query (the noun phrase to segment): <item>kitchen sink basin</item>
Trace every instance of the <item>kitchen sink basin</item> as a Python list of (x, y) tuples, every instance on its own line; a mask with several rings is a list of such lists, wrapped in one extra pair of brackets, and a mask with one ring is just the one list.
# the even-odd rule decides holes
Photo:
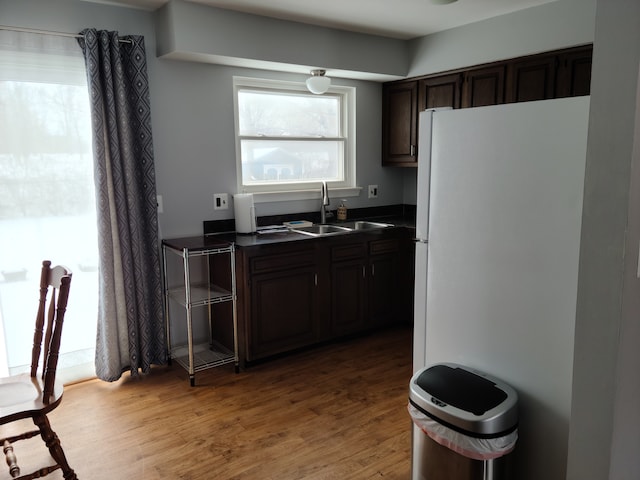
[(357, 221), (353, 223), (353, 230), (362, 230), (375, 229), (384, 228), (392, 226), (391, 224), (377, 222), (365, 221)]
[(352, 231), (352, 229), (345, 227), (335, 225), (321, 224), (314, 224), (314, 225), (306, 227), (293, 228), (292, 231), (303, 234), (313, 236), (322, 236), (340, 234), (346, 233)]
[(356, 231), (379, 229), (393, 226), (394, 225), (379, 222), (363, 221), (348, 222), (344, 225), (324, 224), (316, 224), (305, 227), (292, 228), (291, 231), (312, 236), (323, 236), (341, 234)]

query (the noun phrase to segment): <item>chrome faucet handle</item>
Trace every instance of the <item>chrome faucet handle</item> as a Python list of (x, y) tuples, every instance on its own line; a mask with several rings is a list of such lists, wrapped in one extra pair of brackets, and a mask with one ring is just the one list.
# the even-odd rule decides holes
[(327, 181), (322, 181), (321, 188), (322, 204), (326, 206), (330, 204), (330, 200), (328, 192), (328, 188), (326, 182)]
[(321, 222), (322, 224), (326, 223), (327, 217), (332, 217), (333, 214), (329, 211), (328, 213), (325, 207), (329, 206), (330, 202), (326, 181), (322, 181), (321, 186), (321, 197), (322, 197), (320, 210)]

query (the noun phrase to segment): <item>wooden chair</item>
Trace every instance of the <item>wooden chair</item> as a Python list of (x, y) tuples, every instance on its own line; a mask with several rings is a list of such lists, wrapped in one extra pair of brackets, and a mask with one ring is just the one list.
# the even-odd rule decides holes
[[(61, 468), (65, 480), (77, 480), (77, 476), (68, 463), (56, 433), (51, 428), (47, 415), (60, 404), (63, 393), (63, 385), (55, 380), (63, 322), (70, 288), (71, 272), (62, 266), (51, 267), (51, 261), (44, 261), (42, 265), (39, 304), (36, 321), (30, 374), (24, 374), (0, 379), (0, 426), (21, 420), (30, 418), (39, 429), (0, 439), (5, 454), (11, 477), (18, 480), (29, 480), (41, 477)], [(28, 475), (21, 476), (12, 444), (17, 441), (34, 437), (40, 434), (56, 464), (44, 467)], [(51, 286), (51, 293), (47, 307), (47, 297)], [(37, 369), (42, 362), (40, 374)], [(41, 351), (43, 359), (40, 363)]]

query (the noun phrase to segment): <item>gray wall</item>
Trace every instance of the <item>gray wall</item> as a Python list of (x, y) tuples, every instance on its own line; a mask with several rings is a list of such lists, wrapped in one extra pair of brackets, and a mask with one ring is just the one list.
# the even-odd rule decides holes
[(401, 78), (406, 74), (409, 62), (409, 55), (404, 41), (389, 38), (315, 26), (289, 21), (264, 17), (206, 6), (181, 0), (172, 0), (158, 12), (158, 56), (193, 59), (236, 66), (249, 61), (258, 62), (266, 69), (307, 73), (312, 68), (324, 68), (333, 76), (351, 78), (375, 78), (386, 79)]
[[(163, 195), (164, 209), (161, 219), (164, 236), (201, 233), (201, 221), (234, 217), (232, 211), (213, 211), (213, 193), (236, 193), (236, 171), (232, 80), (234, 75), (304, 81), (305, 76), (292, 74), (171, 60), (159, 60), (159, 73), (151, 86), (164, 94), (152, 107), (158, 128), (154, 123), (154, 140), (156, 151), (158, 192)], [(368, 201), (363, 193), (358, 197), (348, 199), (348, 206), (355, 207), (403, 203), (403, 185), (400, 172), (382, 168), (380, 163), (381, 87), (379, 83), (338, 79), (333, 83), (357, 87), (357, 185), (379, 184), (379, 198)], [(310, 201), (258, 203), (256, 207), (258, 215), (305, 212), (319, 210), (319, 201)]]
[(640, 282), (638, 278), (638, 247), (640, 239), (640, 191), (638, 166), (640, 161), (640, 104), (638, 100), (640, 53), (640, 3), (635, 0), (598, 0), (595, 33), (590, 120), (585, 187), (574, 357), (573, 401), (569, 443), (568, 479), (640, 479), (640, 377), (637, 372), (640, 361)]
[(593, 42), (595, 10), (596, 0), (560, 0), (535, 7), (461, 27), (448, 30), (410, 41), (411, 62), (409, 76), (421, 75), (543, 52), (551, 50), (576, 46)]

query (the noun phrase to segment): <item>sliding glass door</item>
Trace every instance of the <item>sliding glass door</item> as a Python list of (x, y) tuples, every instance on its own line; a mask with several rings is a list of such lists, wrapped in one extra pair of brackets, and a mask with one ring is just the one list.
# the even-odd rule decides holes
[[(35, 315), (37, 308), (40, 266), (43, 259), (69, 267), (73, 272), (68, 309), (63, 333), (60, 363), (63, 379), (67, 368), (71, 373), (68, 379), (92, 375), (98, 300), (98, 255), (89, 105), (84, 63), (80, 48), (74, 38), (5, 31), (0, 31), (0, 376), (21, 371), (29, 365)], [(80, 367), (85, 368), (79, 373), (73, 371)]]

